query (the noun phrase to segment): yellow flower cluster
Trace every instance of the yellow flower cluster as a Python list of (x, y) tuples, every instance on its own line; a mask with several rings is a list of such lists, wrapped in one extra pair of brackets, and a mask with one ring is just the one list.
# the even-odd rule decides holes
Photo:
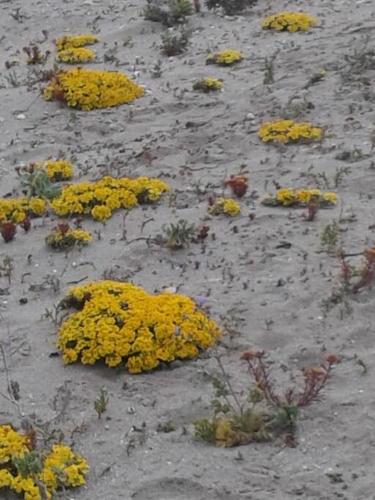
[(123, 208), (129, 209), (134, 207), (139, 203), (155, 202), (160, 198), (163, 193), (169, 191), (169, 186), (163, 181), (146, 177), (141, 177), (133, 179), (127, 178), (116, 179), (111, 177), (105, 177), (100, 180), (95, 182), (84, 182), (70, 185), (63, 188), (60, 196), (54, 199), (51, 204), (52, 208), (58, 216), (65, 216), (77, 214), (91, 215), (96, 220), (102, 221), (108, 219), (116, 209)]
[(46, 244), (50, 247), (54, 249), (67, 249), (76, 246), (84, 246), (88, 244), (92, 239), (91, 233), (81, 229), (70, 229), (68, 224), (59, 224), (46, 238)]
[(46, 100), (56, 99), (64, 102), (70, 107), (81, 109), (86, 111), (116, 106), (131, 102), (144, 95), (144, 89), (127, 77), (124, 73), (112, 71), (107, 71), (79, 68), (80, 67), (68, 70), (62, 70), (56, 73), (45, 89), (43, 95)]
[(273, 29), (279, 31), (287, 31), (291, 32), (304, 31), (308, 31), (310, 27), (317, 24), (317, 19), (309, 14), (298, 12), (282, 12), (266, 17), (262, 22), (262, 29)]
[(59, 62), (71, 64), (84, 63), (92, 61), (96, 58), (96, 53), (92, 49), (81, 47), (77, 48), (71, 48), (60, 50), (57, 55), (57, 61)]
[(8, 198), (10, 199), (0, 198), (0, 221), (8, 221), (17, 224), (22, 222), (29, 216), (41, 216), (47, 211), (47, 205), (44, 199), (33, 197), (31, 198)]
[(216, 199), (212, 205), (208, 207), (208, 212), (213, 215), (220, 215), (222, 214), (230, 216), (235, 216), (239, 215), (241, 211), (240, 206), (238, 202), (230, 198), (225, 198), (221, 197)]
[(282, 188), (277, 191), (274, 197), (270, 196), (264, 199), (262, 203), (265, 205), (298, 206), (306, 206), (312, 198), (322, 207), (331, 206), (337, 203), (337, 195), (333, 192), (323, 192), (318, 189), (302, 189)]
[(152, 295), (132, 284), (113, 281), (104, 281), (76, 287), (70, 290), (63, 304), (78, 310), (62, 323), (59, 333), (58, 346), (62, 351), (65, 364), (79, 361), (84, 364), (93, 364), (102, 358), (108, 366), (113, 367), (124, 361), (129, 372), (136, 373), (156, 368), (161, 362), (171, 362), (176, 359), (196, 358), (202, 349), (207, 349), (215, 343), (220, 334), (218, 326), (202, 312), (191, 298), (179, 294), (167, 293)]
[(275, 142), (284, 143), (305, 141), (320, 140), (323, 135), (323, 131), (321, 128), (312, 126), (310, 123), (298, 123), (291, 120), (278, 120), (276, 121), (263, 123), (260, 128), (258, 135), (265, 142)]
[(73, 165), (69, 162), (65, 160), (48, 160), (44, 162), (39, 162), (35, 164), (35, 168), (43, 170), (48, 176), (52, 182), (57, 182), (70, 180), (73, 176), (74, 171), (73, 170)]
[(220, 90), (223, 88), (223, 82), (219, 79), (218, 79), (211, 77), (207, 77), (193, 84), (193, 90), (197, 90), (202, 91), (207, 93), (211, 91), (215, 91)]
[(98, 38), (94, 35), (90, 34), (85, 34), (83, 35), (68, 35), (60, 37), (55, 40), (55, 44), (58, 51), (74, 48), (78, 48), (83, 47), (87, 45), (91, 45), (98, 42)]
[(55, 444), (50, 451), (42, 450), (41, 454), (42, 460), (42, 470), (38, 473), (25, 475), (18, 472), (15, 462), (26, 458), (32, 450), (28, 437), (21, 434), (8, 425), (0, 425), (0, 490), (4, 488), (9, 489), (19, 494), (23, 494), (24, 500), (33, 500), (52, 499), (53, 495), (57, 490), (72, 487), (77, 487), (85, 484), (85, 476), (89, 468), (86, 460), (78, 454), (74, 453), (70, 447), (62, 444)]
[(226, 66), (230, 66), (243, 60), (244, 57), (240, 51), (232, 49), (227, 49), (211, 54), (207, 57), (206, 64), (214, 64)]

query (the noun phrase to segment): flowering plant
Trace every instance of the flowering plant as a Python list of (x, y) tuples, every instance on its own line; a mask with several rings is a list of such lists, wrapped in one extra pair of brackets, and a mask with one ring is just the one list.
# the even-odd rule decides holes
[(58, 337), (58, 347), (62, 350), (64, 363), (72, 363), (78, 361), (84, 364), (93, 364), (102, 358), (109, 367), (116, 367), (124, 361), (129, 372), (136, 373), (156, 368), (161, 362), (170, 362), (176, 359), (196, 358), (200, 351), (213, 345), (219, 336), (219, 329), (215, 322), (207, 317), (189, 297), (172, 293), (162, 293), (155, 296), (132, 284), (111, 281), (102, 281), (72, 288), (60, 306), (73, 308), (77, 311), (62, 323)]
[(208, 64), (215, 64), (225, 66), (229, 66), (237, 63), (243, 60), (244, 56), (240, 51), (232, 49), (226, 49), (221, 51), (211, 54), (207, 57), (206, 62)]
[(309, 14), (298, 12), (282, 12), (266, 17), (262, 22), (262, 29), (273, 29), (279, 31), (287, 31), (291, 32), (302, 31), (308, 31), (310, 27), (317, 24), (317, 19)]
[(265, 142), (274, 142), (285, 143), (306, 141), (319, 140), (323, 137), (323, 131), (321, 128), (312, 126), (310, 123), (298, 123), (291, 120), (275, 120), (277, 121), (263, 123), (260, 128), (258, 134), (261, 139)]
[(327, 207), (335, 205), (337, 201), (337, 195), (333, 192), (323, 192), (318, 189), (303, 189), (283, 188), (278, 190), (274, 196), (269, 195), (261, 201), (263, 205), (274, 206), (287, 206), (306, 207), (312, 199), (315, 201), (319, 207)]
[(71, 229), (68, 223), (61, 223), (56, 226), (46, 238), (45, 240), (47, 245), (53, 249), (64, 250), (71, 248), (75, 246), (84, 246), (88, 244), (92, 239), (92, 235), (88, 232), (81, 229)]
[(213, 215), (221, 215), (221, 214), (229, 216), (235, 216), (239, 215), (241, 211), (239, 203), (231, 198), (226, 198), (220, 197), (216, 199), (211, 201), (208, 208), (208, 212)]

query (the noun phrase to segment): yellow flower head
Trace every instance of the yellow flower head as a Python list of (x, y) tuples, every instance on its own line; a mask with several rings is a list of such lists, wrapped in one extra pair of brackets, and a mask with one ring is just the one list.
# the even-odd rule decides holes
[(229, 198), (224, 198), (220, 197), (215, 200), (213, 204), (208, 208), (208, 212), (213, 215), (219, 215), (223, 214), (229, 216), (236, 216), (241, 213), (241, 209), (239, 203), (233, 199)]
[(209, 55), (206, 60), (207, 64), (214, 64), (226, 66), (230, 66), (243, 60), (244, 56), (240, 51), (232, 49), (226, 49)]
[(287, 31), (291, 32), (302, 31), (308, 31), (310, 27), (317, 24), (317, 19), (309, 14), (298, 12), (282, 12), (266, 17), (262, 22), (262, 29), (273, 29), (279, 31)]
[(82, 35), (68, 35), (57, 38), (55, 41), (56, 46), (58, 51), (74, 48), (84, 47), (84, 46), (93, 44), (98, 42), (98, 38), (94, 35), (88, 34)]
[(44, 98), (47, 100), (58, 99), (64, 102), (70, 107), (81, 109), (86, 111), (116, 106), (126, 103), (129, 103), (144, 95), (144, 89), (127, 77), (124, 73), (112, 71), (106, 71), (78, 68), (67, 70), (62, 70), (56, 73), (52, 80), (44, 90)]
[(102, 358), (109, 367), (118, 366), (121, 362), (125, 362), (128, 370), (133, 373), (154, 369), (162, 362), (170, 362), (176, 359), (194, 358), (202, 350), (214, 345), (220, 333), (217, 325), (202, 312), (190, 298), (176, 294), (167, 294), (151, 295), (142, 289), (132, 284), (112, 281), (104, 281), (72, 288), (64, 302), (79, 310), (63, 322), (59, 332), (58, 347), (62, 350), (64, 362), (69, 363), (79, 360), (84, 364), (93, 364)]
[(265, 142), (275, 142), (284, 143), (306, 141), (320, 140), (323, 135), (323, 131), (321, 128), (312, 126), (310, 123), (298, 123), (291, 120), (278, 120), (276, 121), (263, 123), (260, 128), (258, 135)]
[(223, 87), (223, 81), (212, 77), (207, 77), (200, 80), (193, 85), (193, 90), (197, 90), (208, 93), (208, 92), (221, 90)]
[(84, 63), (92, 61), (96, 58), (96, 53), (91, 49), (80, 47), (78, 48), (70, 48), (64, 49), (59, 51), (57, 55), (57, 61), (59, 62), (71, 64)]

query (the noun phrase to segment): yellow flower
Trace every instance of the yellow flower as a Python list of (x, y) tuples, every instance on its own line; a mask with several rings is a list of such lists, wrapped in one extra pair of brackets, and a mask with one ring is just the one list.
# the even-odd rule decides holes
[(156, 368), (161, 362), (170, 362), (176, 359), (195, 358), (201, 350), (214, 345), (220, 333), (217, 325), (202, 312), (190, 298), (176, 294), (151, 295), (132, 284), (112, 281), (104, 281), (71, 288), (65, 303), (79, 304), (78, 310), (63, 322), (59, 331), (58, 346), (62, 351), (64, 362), (69, 363), (79, 360), (84, 364), (93, 364), (102, 358), (109, 367), (117, 366), (124, 361), (129, 372), (136, 373)]
[(327, 193), (323, 193), (323, 198), (324, 202), (326, 202), (330, 204), (336, 204), (337, 202), (337, 194), (333, 192), (325, 192)]
[(281, 204), (285, 206), (291, 205), (292, 204), (296, 201), (296, 197), (294, 191), (291, 189), (285, 188), (277, 191), (276, 196), (276, 200)]
[(215, 200), (213, 205), (208, 207), (208, 212), (213, 215), (220, 215), (222, 214), (230, 216), (236, 216), (240, 214), (241, 210), (240, 206), (238, 202), (230, 198), (219, 198)]
[(200, 80), (193, 85), (193, 90), (199, 90), (205, 92), (215, 91), (220, 90), (223, 88), (223, 81), (212, 77), (207, 77)]
[(282, 12), (266, 17), (262, 22), (262, 29), (273, 29), (278, 31), (282, 31), (286, 30), (290, 32), (303, 31), (308, 31), (310, 27), (317, 24), (317, 19), (309, 14), (298, 12)]
[(35, 198), (31, 198), (28, 202), (28, 206), (29, 210), (32, 214), (40, 216), (44, 214), (46, 211), (46, 201), (40, 198), (34, 197)]
[(240, 51), (232, 49), (226, 49), (209, 55), (206, 60), (207, 64), (214, 64), (226, 66), (232, 65), (239, 62), (243, 60), (244, 56)]
[(337, 202), (337, 197), (336, 193), (330, 192), (322, 192), (318, 189), (301, 189), (284, 188), (277, 190), (275, 197), (267, 196), (262, 202), (261, 204), (273, 206), (275, 205), (290, 206), (294, 205), (299, 206), (306, 206), (310, 201), (313, 198), (319, 206), (323, 207), (333, 205)]
[(57, 55), (57, 61), (66, 63), (71, 64), (83, 63), (92, 61), (96, 58), (96, 53), (91, 49), (85, 48), (70, 48), (64, 49), (59, 51)]
[(322, 138), (323, 134), (323, 130), (319, 127), (315, 127), (308, 123), (297, 123), (292, 120), (275, 120), (277, 121), (263, 123), (260, 128), (258, 135), (265, 142), (279, 142), (281, 143), (296, 142), (308, 140), (318, 140)]
[(144, 89), (140, 86), (128, 78), (124, 73), (112, 71), (106, 71), (78, 68), (67, 70), (62, 70), (57, 72), (44, 91), (44, 99), (49, 100), (55, 98), (64, 101), (70, 107), (81, 109), (86, 111), (116, 106), (122, 104), (131, 102), (144, 95)]
[(48, 160), (48, 161), (37, 164), (37, 168), (44, 170), (50, 179), (55, 182), (70, 180), (73, 176), (73, 167), (71, 163), (65, 160)]
[(110, 218), (112, 213), (110, 208), (105, 205), (97, 205), (91, 210), (91, 214), (94, 220), (101, 221), (103, 221), (109, 218)]
[(98, 38), (94, 35), (88, 34), (83, 35), (68, 35), (57, 38), (55, 41), (56, 46), (59, 51), (72, 48), (84, 47), (86, 45), (90, 45), (98, 42)]

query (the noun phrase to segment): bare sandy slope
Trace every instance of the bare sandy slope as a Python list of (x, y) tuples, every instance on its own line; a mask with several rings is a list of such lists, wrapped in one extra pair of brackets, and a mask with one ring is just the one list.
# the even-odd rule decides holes
[[(74, 444), (89, 460), (91, 469), (86, 488), (70, 493), (72, 499), (198, 500), (333, 499), (362, 500), (374, 498), (374, 331), (374, 291), (365, 290), (351, 300), (352, 314), (340, 315), (340, 305), (325, 318), (320, 303), (330, 295), (338, 270), (337, 260), (321, 250), (320, 234), (325, 226), (335, 220), (340, 223), (340, 245), (348, 251), (360, 251), (373, 243), (375, 178), (370, 136), (374, 121), (374, 68), (354, 74), (344, 56), (363, 50), (366, 35), (372, 37), (367, 50), (373, 48), (375, 17), (372, 1), (326, 0), (314, 2), (259, 0), (257, 7), (242, 17), (227, 18), (205, 11), (190, 18), (193, 34), (190, 47), (184, 56), (167, 59), (159, 54), (161, 26), (142, 20), (143, 1), (110, 0), (0, 0), (0, 195), (20, 189), (14, 166), (64, 153), (84, 178), (95, 179), (106, 173), (125, 176), (147, 175), (160, 177), (174, 186), (176, 198), (165, 198), (159, 206), (133, 209), (126, 219), (126, 240), (123, 239), (123, 215), (119, 212), (104, 226), (87, 221), (84, 227), (97, 233), (92, 246), (68, 256), (47, 252), (43, 239), (56, 222), (53, 216), (35, 222), (30, 234), (19, 234), (11, 244), (0, 243), (0, 263), (6, 254), (14, 258), (15, 272), (8, 292), (0, 297), (0, 337), (7, 354), (11, 378), (19, 383), (22, 410), (45, 421), (60, 414), (57, 424), (69, 438), (75, 428)], [(209, 295), (208, 312), (224, 327), (223, 360), (236, 385), (246, 381), (239, 359), (242, 350), (254, 345), (272, 352), (276, 378), (286, 365), (296, 368), (316, 362), (324, 349), (343, 356), (322, 401), (303, 413), (299, 427), (299, 446), (293, 450), (268, 443), (228, 450), (197, 443), (192, 436), (192, 421), (208, 414), (212, 388), (209, 375), (217, 370), (215, 360), (203, 358), (144, 375), (130, 376), (121, 369), (63, 365), (60, 358), (49, 356), (55, 351), (56, 327), (41, 315), (61, 299), (71, 281), (100, 279), (105, 275), (132, 281), (152, 291), (171, 286), (190, 296)], [(101, 60), (94, 67), (125, 70), (147, 88), (147, 94), (133, 105), (88, 113), (69, 110), (39, 98), (40, 84), (33, 85), (33, 67), (26, 66), (22, 46), (43, 39), (42, 30), (48, 30), (48, 38), (40, 47), (53, 51), (53, 38), (64, 33), (97, 32), (102, 42), (96, 47)], [(285, 186), (317, 186), (311, 173), (325, 173), (330, 183), (343, 165), (351, 168), (337, 189), (341, 201), (335, 209), (320, 211), (315, 222), (305, 223), (299, 211), (261, 207), (259, 197), (274, 190), (273, 181)], [(279, 148), (262, 144), (255, 133), (263, 120), (297, 113), (297, 117), (325, 127), (323, 144)], [(209, 238), (204, 252), (199, 244), (175, 253), (134, 238), (158, 235), (163, 224), (183, 218), (195, 223), (207, 222), (216, 238)], [(242, 216), (232, 220), (206, 217), (208, 196), (223, 193), (223, 179), (244, 164), (252, 185), (242, 203)], [(306, 9), (320, 19), (321, 25), (307, 34), (272, 33), (260, 30), (260, 18), (275, 11)], [(229, 47), (240, 49), (247, 58), (233, 69), (205, 66), (207, 51)], [(191, 91), (194, 80), (210, 75), (224, 79), (224, 92), (211, 96)], [(99, 422), (92, 405), (102, 386), (107, 388), (111, 399), (106, 413)], [(0, 400), (0, 421), (19, 424), (19, 416), (5, 399)], [(264, 86), (264, 59), (277, 52), (273, 85)], [(53, 403), (62, 386), (70, 393), (67, 409), (61, 414), (61, 402)], [(309, 78), (323, 68), (328, 72), (322, 81), (304, 90)], [(344, 162), (336, 158), (339, 153), (360, 149), (355, 161)], [(172, 421), (177, 429), (170, 433), (157, 432), (158, 424)], [(151, 72), (157, 60), (161, 59), (162, 77), (153, 79)], [(4, 369), (0, 365), (0, 391), (6, 390)], [(363, 376), (358, 357), (369, 367)], [(0, 289), (8, 288), (6, 278), (0, 278)], [(51, 283), (53, 275), (56, 291), (41, 283)], [(6, 71), (5, 61), (18, 63)], [(289, 248), (280, 248), (281, 242), (290, 242)], [(18, 303), (25, 296), (28, 304)]]

